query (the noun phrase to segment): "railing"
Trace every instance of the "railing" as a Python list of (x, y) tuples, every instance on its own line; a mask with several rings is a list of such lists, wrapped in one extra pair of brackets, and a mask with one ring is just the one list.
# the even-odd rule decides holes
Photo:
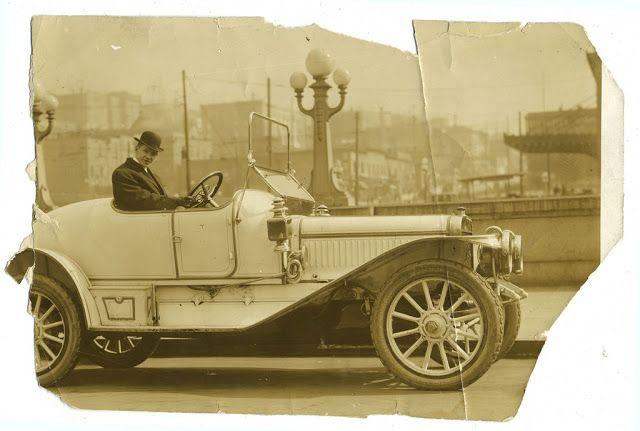
[(512, 281), (523, 286), (580, 286), (598, 265), (600, 258), (599, 240), (600, 236), (600, 195), (590, 196), (552, 197), (479, 201), (467, 201), (426, 204), (400, 205), (386, 205), (332, 208), (330, 213), (335, 216), (356, 215), (396, 215), (451, 214), (459, 207), (465, 207), (467, 214), (474, 220), (474, 233), (481, 233), (489, 226), (494, 224), (514, 231), (522, 235), (525, 254), (525, 270), (522, 276), (513, 277)]
[(528, 198), (481, 201), (468, 201), (422, 204), (403, 204), (345, 207), (335, 207), (330, 210), (331, 214), (337, 216), (356, 215), (360, 216), (371, 215), (409, 215), (432, 214), (453, 214), (458, 207), (465, 207), (467, 215), (475, 219), (491, 219), (537, 217), (590, 216), (596, 216), (600, 214), (600, 195), (595, 195), (584, 196)]

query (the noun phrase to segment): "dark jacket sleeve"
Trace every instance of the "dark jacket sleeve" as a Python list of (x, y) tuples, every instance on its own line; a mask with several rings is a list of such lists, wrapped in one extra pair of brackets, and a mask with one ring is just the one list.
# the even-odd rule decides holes
[(120, 209), (134, 211), (174, 209), (180, 204), (179, 199), (176, 199), (146, 190), (137, 183), (134, 177), (124, 170), (117, 169), (113, 172), (112, 179), (113, 191), (116, 204)]

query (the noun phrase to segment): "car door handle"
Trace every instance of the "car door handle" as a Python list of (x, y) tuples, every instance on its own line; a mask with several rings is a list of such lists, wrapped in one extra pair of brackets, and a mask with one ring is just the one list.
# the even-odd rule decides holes
[(177, 235), (173, 235), (172, 239), (173, 241), (173, 243), (181, 243), (182, 241), (182, 237)]

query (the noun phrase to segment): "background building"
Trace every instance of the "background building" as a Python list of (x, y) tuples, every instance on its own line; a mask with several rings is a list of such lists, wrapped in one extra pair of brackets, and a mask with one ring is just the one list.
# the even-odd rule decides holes
[(52, 133), (47, 139), (46, 143), (38, 148), (47, 164), (48, 187), (55, 205), (61, 205), (111, 193), (111, 173), (132, 151), (130, 130), (141, 112), (141, 96), (123, 92), (102, 93), (81, 91), (77, 93), (57, 95), (61, 105), (56, 112), (56, 122)]
[(598, 109), (578, 109), (536, 112), (525, 115), (526, 133), (521, 135), (504, 135), (505, 143), (522, 154), (525, 189), (528, 195), (534, 196), (553, 195), (574, 195), (599, 194), (600, 139), (599, 130), (600, 117)]
[[(502, 135), (451, 123), (448, 119), (436, 118), (429, 124), (415, 117), (381, 111), (344, 111), (335, 116), (329, 124), (329, 136), (336, 182), (350, 197), (350, 203), (360, 205), (386, 203), (412, 203), (469, 199), (487, 199), (526, 196), (595, 194), (599, 192), (597, 147), (598, 109), (579, 109), (534, 112), (524, 115), (525, 133), (521, 135)], [(58, 205), (91, 198), (111, 195), (111, 173), (134, 149), (133, 137), (145, 130), (154, 130), (162, 136), (164, 152), (153, 164), (170, 194), (186, 194), (186, 152), (183, 108), (178, 104), (161, 103), (142, 104), (140, 96), (122, 92), (104, 94), (80, 92), (61, 96), (54, 131), (42, 148), (47, 165), (50, 189), (54, 202)], [(251, 112), (265, 113), (270, 109), (263, 99), (205, 104), (188, 111), (190, 188), (207, 173), (218, 170), (226, 175), (220, 197), (228, 198), (245, 183), (248, 143), (248, 119)], [(313, 125), (310, 119), (286, 108), (271, 106), (271, 116), (290, 125), (292, 162), (299, 180), (306, 185), (311, 183)], [(260, 165), (286, 170), (286, 132), (279, 126), (268, 127), (267, 121), (255, 117), (253, 132), (254, 156)], [(271, 160), (267, 152), (271, 141)], [(359, 164), (356, 176), (356, 158)]]

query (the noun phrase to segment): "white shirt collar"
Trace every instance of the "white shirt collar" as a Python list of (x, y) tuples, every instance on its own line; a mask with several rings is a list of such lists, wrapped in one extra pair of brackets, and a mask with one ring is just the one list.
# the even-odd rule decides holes
[(149, 172), (147, 167), (145, 166), (134, 156), (133, 159), (135, 162), (142, 166), (145, 171), (146, 172), (148, 173)]

